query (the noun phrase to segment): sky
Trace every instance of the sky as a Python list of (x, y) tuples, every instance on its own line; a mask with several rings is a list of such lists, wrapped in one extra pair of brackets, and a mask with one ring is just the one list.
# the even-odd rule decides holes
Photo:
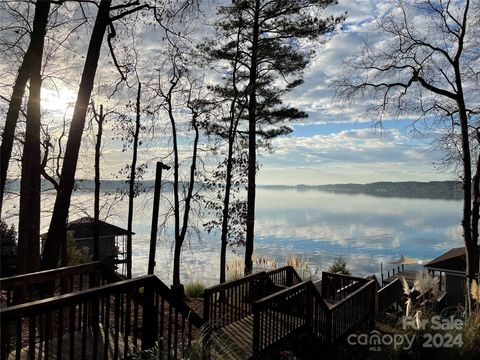
[(313, 184), (340, 183), (364, 183), (378, 181), (424, 181), (454, 179), (454, 175), (446, 170), (440, 171), (435, 165), (443, 155), (431, 145), (435, 137), (431, 132), (420, 134), (414, 130), (411, 120), (399, 118), (385, 119), (380, 127), (375, 120), (365, 115), (367, 110), (362, 102), (356, 102), (345, 104), (333, 99), (333, 89), (329, 85), (342, 71), (344, 60), (351, 56), (355, 56), (360, 52), (365, 41), (369, 41), (375, 37), (375, 20), (389, 8), (389, 2), (380, 0), (341, 0), (338, 6), (330, 8), (333, 13), (347, 12), (348, 16), (341, 29), (324, 45), (317, 48), (315, 58), (305, 72), (305, 83), (288, 97), (291, 103), (308, 112), (309, 118), (302, 123), (293, 126), (295, 130), (291, 136), (274, 140), (275, 153), (264, 155), (263, 165), (259, 175), (259, 181), (264, 183)]
[[(329, 85), (342, 71), (343, 63), (348, 57), (358, 55), (365, 41), (374, 39), (376, 35), (375, 20), (391, 7), (388, 0), (340, 0), (338, 5), (328, 9), (328, 13), (334, 14), (349, 13), (346, 21), (333, 34), (329, 34), (324, 44), (311, 45), (316, 51), (316, 55), (304, 72), (305, 83), (296, 89), (285, 98), (286, 103), (307, 112), (310, 117), (292, 125), (294, 132), (290, 135), (273, 140), (273, 152), (260, 152), (259, 159), (261, 166), (257, 180), (258, 184), (293, 185), (300, 184), (363, 183), (379, 181), (408, 181), (453, 180), (456, 176), (450, 171), (439, 171), (436, 165), (443, 155), (431, 144), (436, 136), (434, 131), (416, 132), (410, 120), (399, 118), (386, 119), (380, 124), (366, 115), (366, 101), (343, 103), (333, 98), (334, 89)], [(42, 106), (46, 111), (70, 114), (75, 98), (75, 89), (80, 71), (76, 71), (70, 80), (54, 87), (46, 80), (42, 95)], [(102, 163), (104, 178), (112, 178), (125, 161), (127, 154), (121, 151), (120, 141), (107, 139)], [(159, 35), (148, 32), (136, 44), (142, 56), (147, 57), (158, 52)], [(149, 146), (140, 150), (140, 156), (143, 160), (161, 156), (170, 151), (168, 145), (153, 142)], [(77, 54), (83, 54), (88, 37), (80, 35), (69, 44)], [(111, 59), (106, 61), (97, 75), (96, 84), (101, 84), (112, 72)], [(206, 13), (215, 11), (215, 1), (211, 1), (205, 9)], [(83, 142), (83, 150), (91, 153), (91, 143)], [(64, 67), (71, 66), (75, 60), (64, 60)], [(92, 171), (88, 169), (80, 172), (80, 177), (88, 175)], [(148, 173), (144, 178), (152, 178), (154, 174)]]

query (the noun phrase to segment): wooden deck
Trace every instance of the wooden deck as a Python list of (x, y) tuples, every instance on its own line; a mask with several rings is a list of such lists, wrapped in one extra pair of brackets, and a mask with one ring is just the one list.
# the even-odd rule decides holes
[[(46, 360), (69, 359), (78, 360), (83, 359), (106, 358), (110, 359), (115, 358), (123, 359), (133, 355), (132, 349), (141, 349), (141, 339), (135, 345), (132, 337), (128, 336), (128, 345), (123, 334), (119, 334), (118, 343), (115, 342), (115, 334), (113, 328), (108, 331), (108, 337), (105, 337), (105, 333), (101, 323), (98, 328), (98, 334), (94, 334), (93, 328), (86, 328), (86, 332), (78, 331), (75, 332), (73, 338), (69, 334), (65, 334), (62, 338), (62, 343), (58, 345), (58, 338), (51, 339), (47, 345), (45, 341), (36, 343), (34, 349), (35, 353), (34, 358), (40, 360), (44, 359)], [(8, 356), (8, 360), (18, 359), (25, 360), (33, 358), (28, 345), (18, 352), (14, 350)], [(61, 344), (61, 357), (57, 352), (47, 349), (57, 349)], [(96, 349), (93, 347), (96, 342)]]
[[(252, 352), (253, 338), (253, 315), (250, 315), (225, 327), (215, 332), (213, 336), (216, 343), (216, 350), (224, 358), (238, 359), (240, 360), (249, 359), (253, 356)], [(224, 351), (223, 349), (228, 349), (228, 351)]]
[[(226, 326), (217, 331), (214, 335), (217, 342), (228, 349), (227, 354), (221, 354), (223, 358), (230, 356), (233, 359), (244, 360), (253, 358), (253, 340), (254, 318), (252, 314), (242, 319)], [(280, 331), (284, 329), (284, 336), (287, 337), (288, 335), (305, 326), (305, 320), (298, 317), (295, 318), (287, 317), (285, 313), (274, 311), (269, 311), (270, 318), (277, 326), (276, 331)], [(274, 342), (274, 339), (269, 339), (269, 342)]]

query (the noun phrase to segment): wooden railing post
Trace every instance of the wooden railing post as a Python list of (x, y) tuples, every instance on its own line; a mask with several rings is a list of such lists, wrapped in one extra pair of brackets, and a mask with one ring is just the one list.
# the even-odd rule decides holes
[(374, 281), (370, 284), (370, 305), (369, 303), (370, 309), (369, 326), (369, 330), (373, 330), (373, 329), (375, 325), (375, 319), (377, 304), (377, 296), (376, 287)]
[(293, 286), (293, 273), (294, 269), (292, 267), (288, 267), (286, 273), (286, 283), (287, 287), (289, 287)]
[(203, 318), (205, 321), (209, 321), (210, 313), (209, 315), (210, 309), (210, 291), (207, 289), (204, 290), (203, 299)]
[(332, 312), (333, 311), (329, 310), (327, 312), (326, 310), (325, 317), (326, 321), (325, 322), (325, 342), (328, 344), (333, 342), (332, 333)]
[(208, 354), (211, 347), (211, 333), (213, 329), (213, 324), (210, 323), (210, 303), (211, 293), (209, 289), (205, 289), (203, 295), (204, 300), (203, 305), (203, 319), (207, 325), (204, 328), (203, 340), (202, 345), (203, 354)]
[(330, 298), (330, 283), (331, 279), (327, 273), (323, 272), (322, 273), (321, 294), (323, 298), (328, 299)]
[(260, 340), (261, 342), (260, 335), (260, 312), (257, 305), (254, 302), (253, 307), (253, 328), (252, 351), (253, 357), (256, 358), (260, 353)]
[(144, 304), (143, 313), (142, 336), (142, 350), (148, 349), (154, 346), (157, 337), (156, 328), (156, 316), (154, 306), (154, 297), (155, 295), (153, 287), (150, 283), (146, 283), (144, 289)]
[(305, 293), (306, 299), (306, 325), (310, 332), (313, 333), (313, 326), (312, 328), (314, 310), (313, 309), (314, 304), (312, 291), (316, 291), (310, 287)]

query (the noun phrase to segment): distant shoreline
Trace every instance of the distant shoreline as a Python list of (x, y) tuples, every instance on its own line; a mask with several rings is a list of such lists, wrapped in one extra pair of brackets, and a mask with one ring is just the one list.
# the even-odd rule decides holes
[[(362, 194), (380, 197), (424, 198), (436, 199), (460, 200), (463, 198), (462, 185), (461, 181), (431, 181), (427, 182), (407, 181), (401, 182), (375, 182), (363, 184), (350, 183), (344, 184), (310, 185), (301, 184), (295, 185), (257, 185), (258, 188), (282, 190), (313, 191), (322, 191), (343, 194)], [(102, 180), (101, 185), (102, 191), (108, 191), (115, 192), (126, 188), (126, 182), (121, 180)], [(94, 189), (94, 182), (90, 180), (80, 180), (75, 183), (78, 190), (91, 191)], [(18, 190), (21, 183), (17, 180), (8, 183), (7, 189), (12, 190)], [(153, 189), (154, 185), (154, 180), (142, 181), (142, 185), (146, 190)], [(49, 183), (45, 181), (41, 184), (43, 190), (53, 189)], [(166, 191), (171, 186), (171, 182), (164, 182), (163, 186)]]

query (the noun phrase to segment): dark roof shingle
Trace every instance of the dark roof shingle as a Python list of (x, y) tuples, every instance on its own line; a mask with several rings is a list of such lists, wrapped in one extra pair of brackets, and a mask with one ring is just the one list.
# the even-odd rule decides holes
[[(72, 221), (67, 224), (67, 231), (74, 231), (74, 235), (75, 239), (89, 238), (93, 238), (93, 219), (88, 217), (84, 217), (79, 219)], [(120, 236), (124, 236), (128, 234), (128, 230), (123, 229), (114, 225), (107, 223), (103, 221), (99, 221), (100, 227), (100, 237)]]

